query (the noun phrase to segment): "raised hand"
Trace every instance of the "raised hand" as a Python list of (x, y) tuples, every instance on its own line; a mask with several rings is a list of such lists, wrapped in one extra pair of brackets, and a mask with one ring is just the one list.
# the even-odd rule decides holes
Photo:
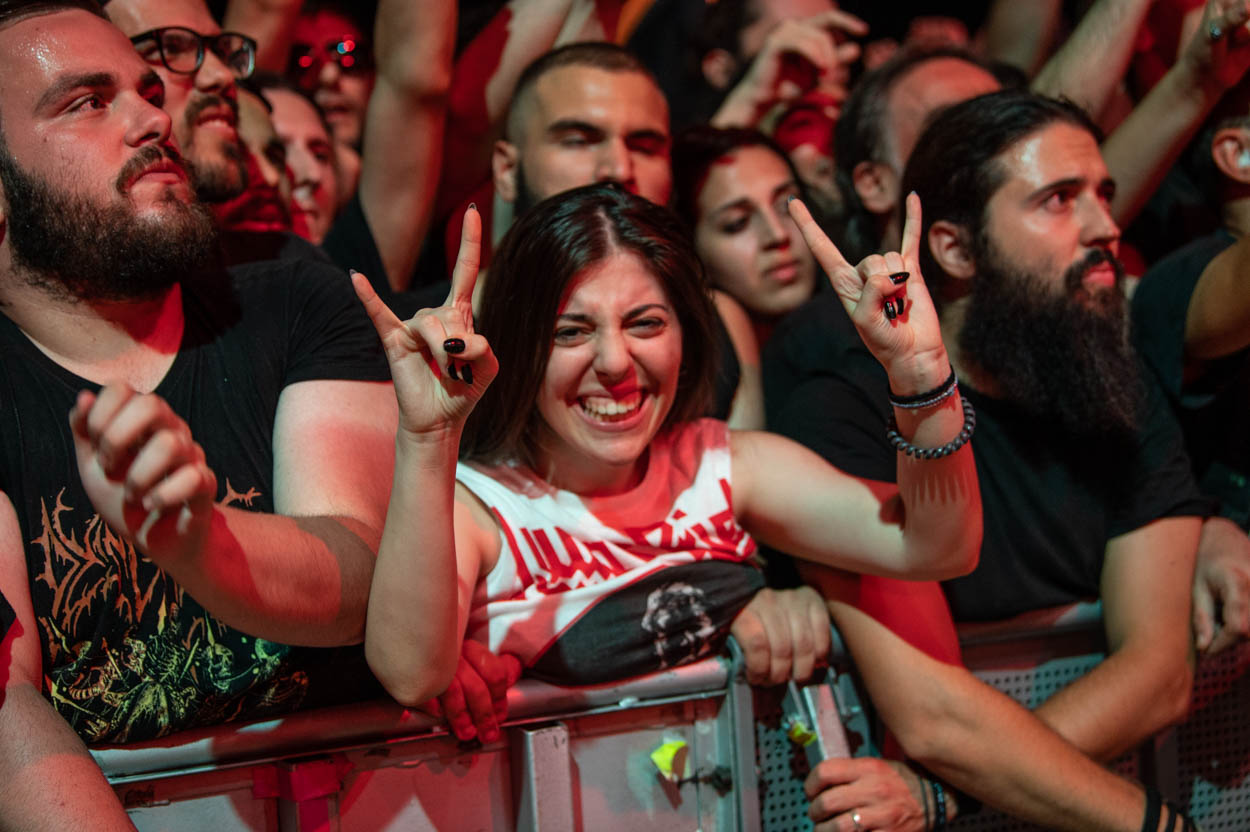
[(931, 389), (947, 377), (950, 371), (937, 315), (920, 271), (918, 257), (922, 225), (920, 198), (913, 192), (906, 200), (906, 218), (900, 251), (868, 256), (857, 266), (851, 266), (834, 244), (820, 228), (799, 199), (790, 200), (789, 210), (807, 244), (822, 267), (865, 344), (890, 375), (892, 390), (903, 396)]
[(771, 30), (741, 81), (733, 88), (712, 120), (714, 126), (753, 126), (776, 104), (788, 102), (815, 88), (822, 88), (831, 102), (829, 116), (836, 119), (838, 107), (846, 96), (846, 67), (859, 56), (860, 48), (855, 42), (838, 43), (834, 37), (837, 32), (858, 36), (867, 35), (867, 24), (847, 12), (834, 9), (806, 18), (785, 20)]
[(81, 479), (94, 508), (111, 528), (133, 542), (141, 552), (159, 563), (195, 552), (202, 543), (211, 519), (213, 502), (216, 497), (216, 477), (206, 463), (204, 451), (194, 440), (188, 426), (159, 396), (140, 393), (124, 385), (110, 385), (97, 394), (81, 391), (69, 417)]
[(400, 429), (415, 434), (426, 434), (460, 426), (497, 373), (499, 365), (485, 338), (474, 332), (472, 299), (477, 277), (480, 252), (481, 218), (472, 205), (465, 214), (460, 248), (448, 296), (442, 307), (421, 310), (408, 321), (401, 321), (376, 294), (364, 275), (353, 274), (353, 285), (383, 343), (400, 408)]
[(1208, 0), (1204, 8), (1201, 22), (1178, 58), (1191, 64), (1201, 76), (1225, 89), (1237, 83), (1250, 66), (1250, 3), (1245, 0)]

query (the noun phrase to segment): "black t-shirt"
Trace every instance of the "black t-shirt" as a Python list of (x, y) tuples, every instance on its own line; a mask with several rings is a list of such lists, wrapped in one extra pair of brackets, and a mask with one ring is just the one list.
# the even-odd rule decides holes
[[(973, 445), (983, 505), (984, 535), (979, 566), (972, 574), (943, 584), (957, 620), (999, 619), (1030, 610), (1098, 596), (1106, 544), (1112, 538), (1168, 516), (1205, 514), (1208, 505), (1195, 490), (1180, 434), (1155, 385), (1149, 383), (1139, 436), (1126, 445), (1074, 440), (1051, 421), (1030, 416), (1008, 403), (980, 395), (965, 386), (961, 389), (977, 410), (977, 425)], [(858, 339), (837, 297), (827, 292), (784, 322), (764, 353), (765, 379), (775, 371), (789, 389), (783, 400), (771, 402), (769, 427), (806, 445), (846, 472), (874, 480), (894, 482), (898, 456), (884, 436), (889, 415), (887, 375)]]
[(377, 293), (384, 298), (389, 297), (392, 291), (375, 239), (364, 213), (358, 192), (343, 208), (337, 216), (320, 246), (333, 262), (345, 270), (353, 269), (362, 273), (367, 277)]
[[(52, 362), (6, 318), (0, 315), (0, 420), (6, 440), (0, 448), (0, 487), (13, 503), (26, 547), (30, 591), (43, 646), (43, 693), (84, 740), (97, 744), (143, 740), (191, 727), (290, 711), (298, 707), (340, 701), (377, 691), (357, 648), (338, 650), (297, 649), (251, 637), (214, 620), (193, 598), (104, 523), (92, 507), (80, 481), (67, 417), (78, 390), (99, 388)], [(264, 512), (274, 511), (272, 434), (279, 395), (288, 384), (315, 379), (384, 380), (390, 378), (377, 338), (344, 276), (333, 268), (298, 261), (251, 264), (183, 288), (185, 331), (181, 350), (155, 391), (187, 422), (219, 479), (219, 504)]]
[(1250, 433), (1245, 428), (1250, 415), (1250, 348), (1207, 363), (1195, 377), (1185, 378), (1184, 337), (1189, 303), (1202, 272), (1213, 259), (1236, 241), (1229, 232), (1222, 230), (1195, 241), (1159, 262), (1147, 272), (1133, 298), (1134, 334), (1138, 350), (1157, 377), (1182, 426), (1195, 473), (1203, 492), (1221, 500), (1221, 512), (1246, 528), (1250, 528)]
[(332, 263), (327, 253), (312, 243), (290, 232), (265, 232), (230, 230), (221, 230), (219, 234), (219, 241), (224, 263), (228, 267), (270, 260), (280, 260), (301, 259), (328, 264)]

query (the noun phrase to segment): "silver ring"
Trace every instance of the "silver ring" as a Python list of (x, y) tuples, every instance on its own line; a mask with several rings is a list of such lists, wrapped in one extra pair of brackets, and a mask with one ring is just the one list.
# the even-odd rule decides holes
[(852, 812), (851, 819), (854, 832), (863, 832), (862, 817), (858, 811)]
[(1207, 32), (1208, 39), (1212, 42), (1216, 42), (1222, 38), (1224, 33), (1223, 30), (1218, 22), (1212, 22), (1209, 26)]

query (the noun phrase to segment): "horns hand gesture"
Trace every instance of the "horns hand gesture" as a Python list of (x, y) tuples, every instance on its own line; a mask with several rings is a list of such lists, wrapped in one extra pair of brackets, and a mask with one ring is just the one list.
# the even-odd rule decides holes
[(391, 371), (400, 410), (400, 430), (420, 435), (460, 427), (497, 373), (499, 365), (486, 339), (474, 331), (472, 300), (480, 259), (481, 217), (472, 206), (465, 213), (460, 248), (447, 299), (442, 307), (421, 310), (410, 320), (402, 322), (378, 296), (364, 275), (353, 274), (353, 285), (381, 339)]
[(918, 257), (921, 233), (921, 207), (919, 197), (913, 193), (907, 197), (905, 224), (900, 251), (869, 255), (855, 267), (849, 264), (835, 245), (819, 227), (804, 204), (796, 198), (789, 203), (789, 210), (807, 244), (822, 267), (865, 344), (890, 375), (892, 382), (905, 381), (894, 388), (901, 393), (906, 392), (908, 378), (929, 378), (928, 365), (940, 358), (945, 375), (945, 352), (937, 316), (920, 271)]

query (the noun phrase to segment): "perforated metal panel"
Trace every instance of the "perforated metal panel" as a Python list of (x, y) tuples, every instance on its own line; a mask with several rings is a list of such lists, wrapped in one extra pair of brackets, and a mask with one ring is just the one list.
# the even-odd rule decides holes
[(1177, 733), (1177, 768), (1180, 800), (1206, 832), (1243, 832), (1250, 827), (1250, 673), (1250, 645), (1245, 645), (1200, 663), (1197, 673), (1190, 717)]
[(809, 832), (814, 827), (807, 815), (808, 801), (803, 790), (803, 783), (811, 768), (803, 749), (787, 737), (783, 724), (782, 700), (785, 688), (774, 688), (758, 688), (754, 689), (755, 727), (761, 827), (764, 832)]

